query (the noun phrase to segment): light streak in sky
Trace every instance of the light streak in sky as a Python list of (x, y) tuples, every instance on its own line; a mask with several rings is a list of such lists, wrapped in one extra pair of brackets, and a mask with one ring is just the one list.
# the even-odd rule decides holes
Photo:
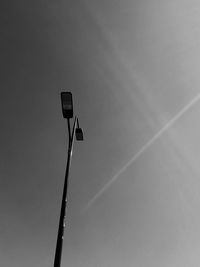
[(153, 145), (155, 141), (159, 139), (169, 128), (173, 126), (174, 123), (178, 120), (190, 109), (200, 100), (200, 94), (196, 96), (185, 106), (170, 120), (144, 145), (142, 147), (123, 167), (101, 188), (87, 204), (82, 211), (82, 213), (86, 212), (94, 203), (97, 199), (99, 199), (104, 192), (116, 181), (123, 172), (141, 156), (147, 149)]

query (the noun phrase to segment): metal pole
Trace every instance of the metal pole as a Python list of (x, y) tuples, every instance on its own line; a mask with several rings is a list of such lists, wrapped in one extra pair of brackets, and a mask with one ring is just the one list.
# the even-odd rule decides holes
[(75, 117), (72, 134), (71, 136), (70, 123), (68, 118), (68, 125), (69, 137), (68, 148), (67, 163), (66, 168), (64, 185), (63, 192), (61, 208), (60, 216), (58, 233), (57, 238), (56, 250), (55, 255), (54, 263), (54, 267), (59, 267), (61, 266), (61, 262), (62, 250), (64, 236), (65, 220), (67, 200), (67, 195), (68, 181), (70, 165), (71, 160), (72, 156), (73, 148), (74, 136), (77, 118)]

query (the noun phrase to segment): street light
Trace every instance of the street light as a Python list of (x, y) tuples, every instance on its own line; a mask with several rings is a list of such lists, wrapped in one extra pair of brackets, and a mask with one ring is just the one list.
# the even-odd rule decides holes
[(75, 133), (76, 135), (76, 140), (81, 141), (83, 141), (83, 134), (82, 130), (79, 126), (79, 122), (77, 117), (75, 117), (73, 125), (72, 132), (71, 130), (70, 119), (73, 118), (73, 105), (72, 96), (71, 92), (61, 92), (61, 101), (63, 117), (67, 119), (68, 127), (68, 147), (67, 162), (65, 176), (63, 192), (61, 207), (60, 217), (59, 224), (57, 239), (55, 255), (54, 263), (54, 267), (60, 267), (61, 265), (62, 249), (64, 236), (65, 220), (66, 215), (67, 193), (68, 181), (70, 165), (71, 160), (72, 156), (74, 139)]
[(76, 135), (76, 140), (79, 141), (83, 141), (83, 132), (81, 128), (79, 126), (79, 122), (77, 118), (77, 122)]
[(83, 141), (83, 132), (81, 128), (76, 128), (76, 140), (79, 141)]
[(61, 92), (61, 99), (62, 109), (63, 117), (69, 119), (69, 118), (73, 118), (73, 108), (72, 93), (70, 92)]

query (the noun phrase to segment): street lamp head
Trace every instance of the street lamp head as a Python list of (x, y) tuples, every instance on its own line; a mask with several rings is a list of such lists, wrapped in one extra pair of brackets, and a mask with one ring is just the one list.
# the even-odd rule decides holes
[(61, 99), (62, 109), (63, 117), (68, 119), (73, 117), (73, 108), (72, 93), (70, 92), (61, 92)]
[(82, 129), (78, 127), (77, 129), (76, 127), (76, 133), (75, 131), (76, 135), (76, 140), (79, 141), (83, 141), (83, 133)]

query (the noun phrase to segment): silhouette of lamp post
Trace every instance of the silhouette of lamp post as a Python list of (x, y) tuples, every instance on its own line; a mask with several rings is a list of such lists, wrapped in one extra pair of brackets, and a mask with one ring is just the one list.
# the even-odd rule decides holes
[(79, 122), (77, 117), (74, 119), (72, 131), (71, 130), (70, 119), (74, 118), (73, 117), (73, 105), (72, 96), (71, 92), (61, 92), (61, 99), (63, 118), (67, 119), (68, 129), (68, 147), (67, 162), (65, 176), (63, 192), (61, 207), (60, 217), (59, 224), (57, 239), (55, 255), (54, 263), (54, 267), (60, 267), (61, 265), (62, 249), (64, 236), (65, 220), (66, 214), (67, 194), (68, 180), (69, 174), (70, 164), (72, 156), (73, 150), (74, 136), (76, 136), (76, 140), (79, 141), (83, 141), (83, 132), (81, 128), (79, 126)]

